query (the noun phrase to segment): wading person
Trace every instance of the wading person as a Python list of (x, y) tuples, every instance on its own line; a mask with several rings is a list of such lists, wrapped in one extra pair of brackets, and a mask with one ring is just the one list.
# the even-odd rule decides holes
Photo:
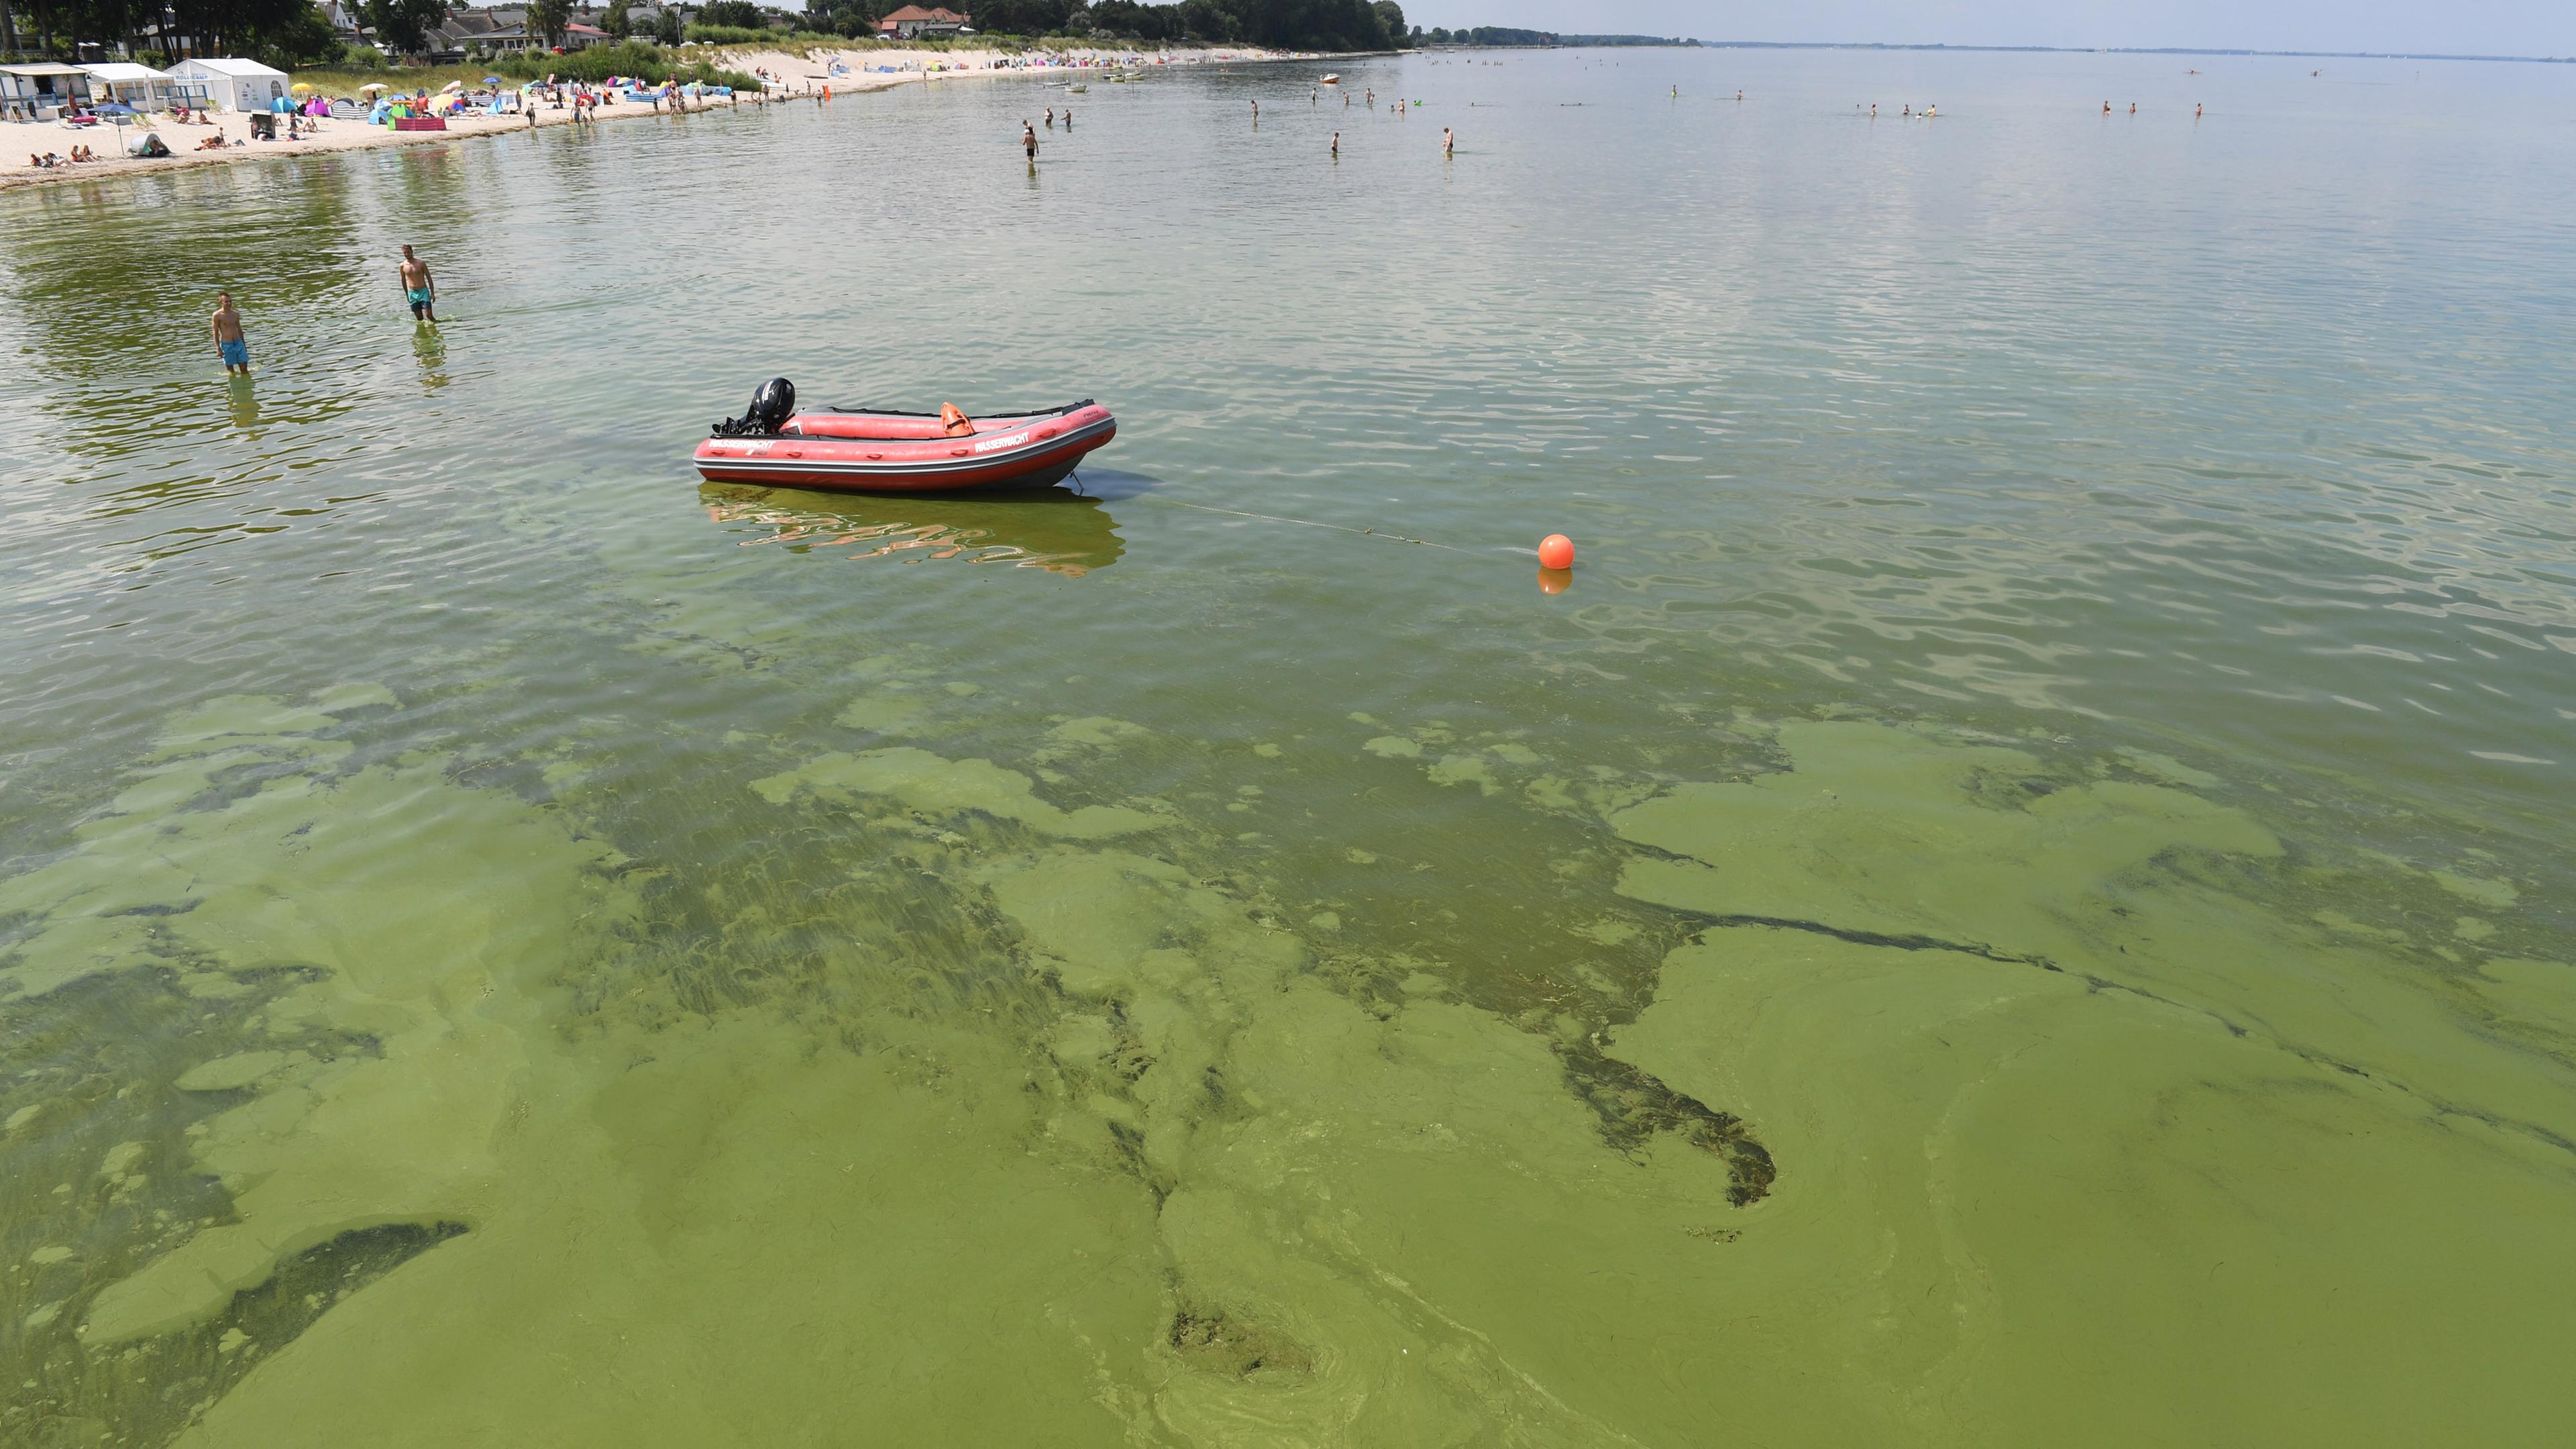
[(437, 320), (434, 315), (435, 287), (429, 268), (415, 256), (412, 247), (407, 244), (401, 247), (402, 258), (398, 274), (416, 322), (424, 320), (434, 324)]
[(219, 292), (219, 304), (212, 317), (212, 336), (227, 372), (247, 376), (250, 370), (246, 337), (237, 308), (228, 291)]

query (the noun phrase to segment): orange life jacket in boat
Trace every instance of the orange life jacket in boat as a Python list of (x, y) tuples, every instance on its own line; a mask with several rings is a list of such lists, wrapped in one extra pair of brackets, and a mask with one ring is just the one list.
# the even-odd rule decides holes
[(946, 435), (953, 437), (969, 436), (974, 433), (975, 427), (972, 421), (952, 403), (943, 403), (940, 414)]

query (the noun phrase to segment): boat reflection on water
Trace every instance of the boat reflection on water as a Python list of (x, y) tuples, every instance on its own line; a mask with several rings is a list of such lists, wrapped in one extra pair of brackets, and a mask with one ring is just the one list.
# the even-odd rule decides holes
[(745, 534), (743, 545), (776, 544), (800, 552), (851, 547), (853, 559), (934, 559), (1038, 568), (1075, 578), (1115, 562), (1124, 551), (1112, 518), (1099, 500), (1053, 489), (983, 498), (863, 495), (721, 483), (702, 484), (699, 495), (713, 521)]

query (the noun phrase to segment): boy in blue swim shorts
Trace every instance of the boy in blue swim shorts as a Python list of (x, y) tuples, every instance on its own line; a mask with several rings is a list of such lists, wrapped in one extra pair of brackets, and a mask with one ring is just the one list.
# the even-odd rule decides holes
[(401, 249), (400, 278), (415, 319), (436, 323), (434, 312), (435, 285), (427, 265), (414, 255), (412, 247), (406, 243)]
[(246, 338), (235, 304), (228, 291), (219, 293), (219, 305), (212, 317), (212, 336), (227, 372), (248, 376), (249, 362)]

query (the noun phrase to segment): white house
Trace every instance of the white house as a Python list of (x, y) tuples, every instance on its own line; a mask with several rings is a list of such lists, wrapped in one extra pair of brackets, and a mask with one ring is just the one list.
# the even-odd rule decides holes
[(139, 111), (155, 112), (167, 110), (181, 91), (168, 73), (140, 64), (128, 62), (85, 64), (80, 68), (89, 74), (93, 95), (125, 104)]
[(217, 109), (247, 112), (268, 111), (273, 100), (289, 95), (290, 77), (285, 73), (249, 59), (191, 59), (172, 65), (168, 75), (182, 86), (203, 86), (209, 103)]

